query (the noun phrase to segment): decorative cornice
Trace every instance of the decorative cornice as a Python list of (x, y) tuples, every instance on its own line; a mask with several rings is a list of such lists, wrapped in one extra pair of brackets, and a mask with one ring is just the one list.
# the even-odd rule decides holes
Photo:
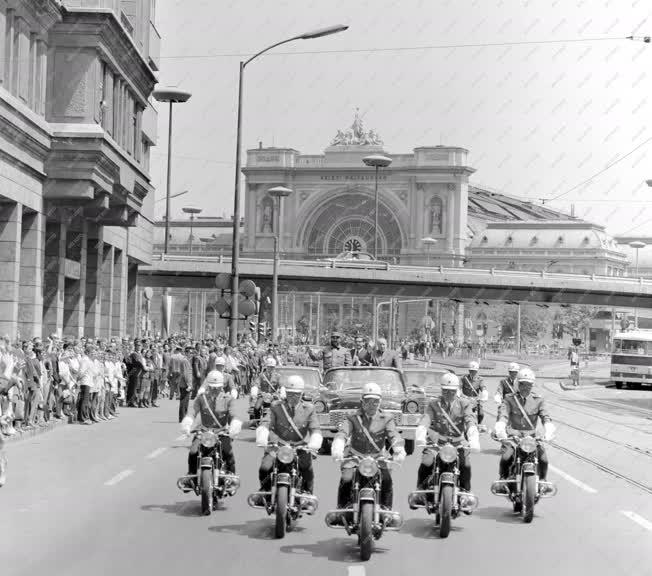
[(55, 23), (61, 21), (63, 8), (61, 4), (58, 0), (25, 0), (21, 1), (15, 0), (8, 1), (8, 7), (18, 11), (24, 11), (47, 32)]

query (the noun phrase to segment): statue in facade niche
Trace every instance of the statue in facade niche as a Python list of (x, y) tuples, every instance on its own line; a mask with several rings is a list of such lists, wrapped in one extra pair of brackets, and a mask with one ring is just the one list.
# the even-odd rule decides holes
[(430, 235), (440, 235), (442, 232), (442, 204), (441, 200), (437, 197), (432, 197), (430, 204), (430, 208), (429, 212), (430, 218), (429, 226), (430, 230)]
[(261, 233), (273, 233), (273, 209), (271, 201), (267, 200), (263, 201), (261, 219)]

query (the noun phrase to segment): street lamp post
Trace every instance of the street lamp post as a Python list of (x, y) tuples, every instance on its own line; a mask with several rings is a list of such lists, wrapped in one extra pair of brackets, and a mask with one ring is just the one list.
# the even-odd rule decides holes
[(437, 243), (439, 241), (437, 239), (430, 237), (426, 237), (422, 239), (422, 241), (428, 247), (427, 250), (427, 265), (429, 268), (430, 264), (430, 250), (431, 246)]
[(374, 220), (374, 244), (373, 255), (377, 259), (378, 231), (379, 196), (378, 193), (378, 176), (379, 168), (389, 166), (393, 162), (391, 158), (381, 155), (373, 155), (362, 158), (365, 165), (375, 168), (375, 197)]
[(191, 93), (185, 91), (172, 88), (155, 90), (154, 89), (153, 96), (158, 102), (169, 103), (168, 149), (167, 162), (166, 206), (166, 218), (164, 248), (164, 255), (167, 255), (169, 239), (169, 230), (171, 190), (171, 163), (172, 141), (172, 130), (173, 104), (186, 102), (191, 98)]
[(276, 233), (274, 237), (273, 279), (272, 288), (272, 338), (275, 343), (278, 337), (278, 272), (282, 238), (282, 200), (293, 192), (291, 189), (280, 186), (268, 190), (269, 195), (277, 199), (277, 212), (278, 216), (276, 222)]
[(190, 207), (182, 207), (182, 211), (190, 215), (190, 228), (189, 245), (189, 249), (190, 255), (192, 255), (193, 233), (193, 226), (195, 215), (199, 215), (202, 211), (202, 208)]
[[(647, 245), (643, 242), (638, 240), (630, 243), (629, 246), (637, 251), (636, 252), (635, 278), (639, 278), (639, 250)], [(635, 308), (634, 312), (635, 316), (634, 321), (634, 329), (638, 329), (638, 308)]]
[(232, 295), (230, 319), (230, 346), (237, 346), (238, 309), (239, 277), (240, 195), (241, 145), (242, 109), (243, 77), (245, 66), (264, 53), (280, 45), (301, 39), (313, 39), (341, 32), (347, 30), (349, 26), (341, 25), (335, 25), (296, 36), (271, 45), (246, 60), (239, 63), (238, 103), (237, 112), (236, 153), (234, 195), (233, 226), (232, 253), (232, 268), (231, 272), (232, 282)]

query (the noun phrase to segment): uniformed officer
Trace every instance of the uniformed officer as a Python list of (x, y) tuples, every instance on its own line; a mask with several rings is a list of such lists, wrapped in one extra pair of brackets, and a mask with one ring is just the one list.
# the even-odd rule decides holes
[[(217, 371), (211, 371), (205, 378), (206, 391), (196, 397), (192, 405), (194, 417), (189, 414), (184, 417), (181, 423), (181, 428), (187, 435), (193, 429), (200, 427), (228, 431), (228, 436), (221, 436), (222, 455), (226, 470), (235, 475), (235, 458), (233, 452), (231, 440), (240, 432), (243, 423), (235, 416), (235, 401), (229, 392), (224, 391), (224, 375)], [(188, 457), (188, 476), (195, 476), (197, 472), (197, 456), (200, 445), (200, 435), (197, 435), (191, 445)]]
[(513, 362), (508, 365), (508, 376), (500, 381), (498, 388), (494, 397), (495, 402), (500, 405), (506, 395), (516, 393), (517, 389), (516, 388), (517, 375), (520, 369), (519, 364)]
[[(476, 418), (473, 412), (472, 403), (468, 398), (456, 396), (460, 385), (459, 378), (453, 373), (444, 373), (440, 380), (442, 393), (440, 397), (431, 401), (426, 408), (425, 412), (415, 432), (415, 441), (417, 445), (425, 445), (428, 435), (434, 443), (442, 445), (449, 442), (458, 449), (461, 489), (471, 491), (471, 474), (470, 451), (480, 452), (479, 434)], [(431, 449), (425, 448), (422, 461), (418, 471), (417, 490), (425, 490), (425, 483), (428, 477), (432, 474), (435, 460), (435, 452)], [(462, 444), (466, 433), (469, 443), (469, 449), (465, 448)]]
[(479, 368), (479, 364), (476, 360), (469, 363), (469, 374), (463, 376), (461, 386), (463, 395), (473, 401), (472, 405), (477, 417), (478, 427), (480, 431), (486, 431), (486, 427), (482, 424), (484, 417), (483, 402), (487, 401), (488, 397), (488, 393), (485, 385), (482, 379), (478, 374)]
[[(341, 423), (332, 445), (331, 454), (335, 460), (343, 460), (346, 443), (349, 439), (349, 453), (359, 456), (386, 456), (385, 444), (388, 440), (393, 451), (393, 459), (397, 462), (403, 462), (406, 456), (403, 439), (396, 428), (393, 414), (380, 410), (382, 395), (380, 387), (375, 383), (369, 383), (364, 386), (361, 396), (361, 405), (357, 412), (349, 416)], [(338, 509), (346, 508), (349, 503), (354, 473), (354, 469), (342, 467), (342, 474), (338, 491)], [(393, 484), (389, 469), (381, 462), (380, 469), (382, 481), (380, 504), (384, 509), (391, 510), (393, 501)]]
[[(530, 368), (521, 368), (517, 375), (517, 383), (518, 391), (514, 394), (506, 395), (501, 406), (500, 416), (495, 425), (495, 433), (498, 439), (505, 439), (509, 436), (532, 436), (536, 435), (537, 420), (541, 420), (545, 430), (544, 439), (547, 443), (553, 439), (555, 431), (555, 427), (546, 409), (543, 397), (532, 391), (535, 380), (535, 373)], [(514, 447), (508, 443), (503, 443), (499, 471), (501, 480), (508, 478), (511, 461), (514, 455)], [(547, 455), (542, 444), (538, 444), (539, 476), (542, 481), (546, 480), (548, 465)]]
[(251, 398), (254, 402), (254, 419), (259, 419), (261, 416), (261, 412), (263, 404), (263, 393), (267, 393), (271, 394), (280, 392), (280, 384), (279, 377), (275, 370), (277, 363), (273, 357), (267, 357), (265, 360), (265, 366), (257, 378), (252, 387), (250, 392)]
[(352, 364), (352, 360), (350, 350), (340, 345), (342, 337), (341, 333), (337, 332), (332, 332), (330, 345), (315, 353), (309, 346), (305, 347), (308, 354), (313, 361), (322, 361), (323, 369), (325, 371), (331, 368), (337, 367), (348, 366)]
[[(305, 445), (310, 449), (316, 451), (320, 449), (323, 438), (320, 432), (318, 417), (313, 404), (302, 399), (305, 388), (304, 380), (298, 375), (290, 375), (285, 386), (285, 399), (273, 403), (268, 413), (256, 430), (256, 442), (258, 446), (265, 447), (270, 443), (288, 444), (292, 446), (301, 446)], [(297, 454), (299, 471), (303, 480), (303, 491), (312, 494), (314, 485), (314, 473), (312, 463), (313, 457), (311, 453), (299, 450)], [(267, 449), (262, 459), (259, 471), (260, 491), (270, 491), (270, 472), (274, 464), (275, 454), (274, 449)]]

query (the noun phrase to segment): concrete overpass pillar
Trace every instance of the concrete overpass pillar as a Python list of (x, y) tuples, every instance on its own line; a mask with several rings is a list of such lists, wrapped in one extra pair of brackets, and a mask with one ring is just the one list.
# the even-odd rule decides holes
[(8, 334), (12, 339), (17, 336), (18, 322), (19, 285), (20, 271), (21, 241), (22, 216), (23, 212), (22, 205), (15, 203), (0, 206), (0, 335)]
[(22, 217), (22, 226), (20, 256), (20, 280), (18, 314), (18, 328), (23, 338), (42, 337), (43, 315), (43, 266), (44, 218), (42, 214), (24, 210)]
[(45, 235), (44, 248), (46, 264), (43, 271), (44, 288), (43, 293), (43, 330), (45, 336), (53, 333), (62, 334), (64, 313), (65, 269), (67, 226), (65, 222), (47, 221), (45, 228)]
[(103, 338), (110, 338), (112, 334), (114, 295), (114, 275), (115, 253), (115, 247), (105, 244), (103, 252), (103, 259), (101, 272), (102, 276), (102, 293), (101, 306), (100, 331)]

